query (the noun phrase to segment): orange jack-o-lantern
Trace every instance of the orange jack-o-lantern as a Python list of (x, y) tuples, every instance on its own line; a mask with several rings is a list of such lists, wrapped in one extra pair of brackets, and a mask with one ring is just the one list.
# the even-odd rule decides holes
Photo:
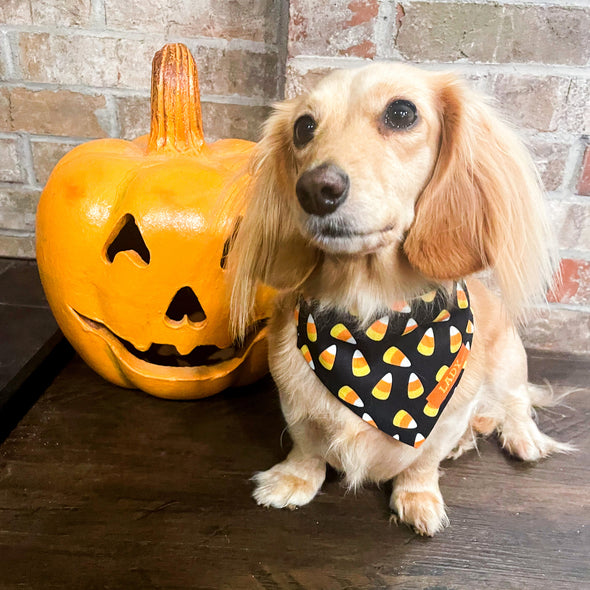
[(253, 144), (236, 138), (206, 144), (203, 137), (197, 75), (195, 62), (185, 46), (176, 44), (166, 46), (154, 57), (151, 104), (152, 114), (150, 134), (131, 142), (116, 139), (96, 140), (74, 148), (56, 165), (41, 197), (37, 214), (37, 256), (41, 278), (50, 306), (64, 334), (87, 363), (106, 379), (125, 387), (135, 387), (164, 398), (197, 398), (211, 395), (229, 386), (249, 384), (267, 372), (265, 326), (274, 293), (264, 288), (258, 292), (256, 319), (242, 344), (233, 343), (229, 331), (229, 301), (231, 288), (225, 269), (227, 255), (240, 220), (242, 203), (239, 194), (246, 180), (244, 168)]

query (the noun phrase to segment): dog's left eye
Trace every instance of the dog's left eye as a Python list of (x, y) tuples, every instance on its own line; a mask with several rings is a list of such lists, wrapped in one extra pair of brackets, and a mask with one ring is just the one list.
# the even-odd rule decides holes
[(383, 116), (383, 120), (386, 126), (391, 129), (396, 130), (408, 129), (414, 125), (418, 118), (416, 106), (410, 101), (402, 99), (398, 99), (391, 102), (387, 107)]
[(293, 130), (293, 141), (296, 148), (302, 148), (313, 139), (313, 138), (317, 125), (316, 121), (309, 115), (303, 115), (296, 120)]

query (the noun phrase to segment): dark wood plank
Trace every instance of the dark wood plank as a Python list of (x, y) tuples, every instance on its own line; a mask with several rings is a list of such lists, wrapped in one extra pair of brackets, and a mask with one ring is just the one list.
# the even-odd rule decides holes
[[(424, 539), (390, 523), (387, 502), (391, 486), (370, 486), (356, 494), (346, 493), (332, 471), (320, 494), (311, 504), (293, 512), (261, 509), (252, 500), (249, 476), (285, 457), (289, 437), (280, 438), (284, 424), (270, 378), (242, 390), (232, 390), (197, 402), (168, 402), (106, 384), (77, 358), (67, 366), (0, 448), (0, 588), (68, 588), (327, 589), (360, 588), (532, 590), (589, 588), (589, 500), (590, 466), (586, 452), (553, 457), (532, 467), (513, 460), (500, 451), (494, 439), (481, 442), (479, 451), (445, 463), (441, 484), (452, 525), (434, 539)], [(587, 449), (590, 436), (586, 418), (590, 409), (590, 397), (587, 389), (571, 395), (565, 405), (539, 416), (545, 431)], [(560, 383), (553, 383), (558, 392), (565, 390)]]
[(588, 357), (583, 355), (574, 355), (537, 350), (531, 350), (527, 352), (530, 380), (536, 383), (557, 383), (562, 386), (568, 386), (572, 387), (587, 386), (590, 370)]
[(0, 257), (0, 274), (4, 272), (15, 264), (15, 259), (11, 258), (6, 258)]
[(22, 307), (39, 307), (48, 308), (48, 304), (40, 281), (36, 262), (29, 260), (7, 259), (0, 259), (0, 303), (5, 304), (16, 305)]
[[(59, 369), (63, 364), (59, 365), (58, 359), (63, 351), (63, 337), (49, 308), (42, 289), (35, 261), (8, 259), (0, 259), (0, 442), (43, 391), (53, 374), (51, 364), (57, 364)], [(56, 356), (49, 358), (58, 345), (61, 352)], [(33, 375), (41, 366), (45, 367), (39, 376)]]
[(63, 338), (49, 309), (0, 304), (0, 338), (2, 342), (0, 346), (0, 415), (4, 405), (53, 349)]

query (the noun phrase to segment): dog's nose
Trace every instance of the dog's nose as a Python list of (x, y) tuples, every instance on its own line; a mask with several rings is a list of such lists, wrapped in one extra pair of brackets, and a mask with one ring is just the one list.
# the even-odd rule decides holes
[(323, 164), (317, 167), (307, 171), (302, 174), (296, 184), (296, 193), (301, 206), (307, 213), (320, 216), (324, 216), (336, 210), (348, 196), (350, 182), (347, 174), (340, 168), (333, 164)]

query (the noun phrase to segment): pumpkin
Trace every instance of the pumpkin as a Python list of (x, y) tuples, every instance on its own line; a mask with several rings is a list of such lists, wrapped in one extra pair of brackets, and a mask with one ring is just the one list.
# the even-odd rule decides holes
[(247, 385), (267, 373), (266, 323), (274, 293), (262, 286), (258, 293), (255, 318), (243, 343), (233, 342), (229, 330), (229, 303), (231, 288), (226, 269), (227, 256), (242, 213), (241, 193), (247, 178), (244, 169), (254, 143), (232, 138), (209, 144), (204, 141), (196, 66), (188, 49), (182, 44), (169, 44), (156, 54), (153, 61), (150, 134), (130, 142), (119, 139), (96, 140), (76, 147), (57, 163), (41, 196), (37, 214), (37, 256), (41, 280), (51, 308), (62, 331), (85, 361), (105, 379), (123, 387), (138, 388), (159, 397), (180, 399), (210, 396), (229, 386)]

